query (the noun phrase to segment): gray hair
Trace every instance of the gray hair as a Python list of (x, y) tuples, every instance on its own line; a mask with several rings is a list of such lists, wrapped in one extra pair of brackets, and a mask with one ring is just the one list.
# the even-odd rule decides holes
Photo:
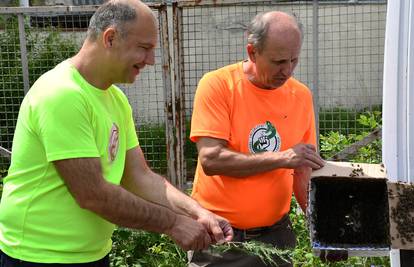
[[(267, 20), (263, 17), (269, 12), (264, 12), (257, 14), (252, 20), (247, 27), (247, 42), (257, 48), (259, 52), (263, 50), (268, 31), (269, 27), (269, 20)], [(300, 32), (302, 41), (303, 41), (303, 26), (299, 21), (295, 14), (291, 15), (289, 14), (293, 19), (295, 21), (298, 28)]]
[(124, 29), (124, 27), (127, 22), (135, 20), (137, 16), (136, 10), (132, 7), (126, 4), (118, 2), (108, 1), (97, 9), (90, 21), (87, 33), (87, 37), (91, 40), (96, 40), (99, 34), (106, 30), (107, 28), (112, 26), (116, 28), (120, 33), (122, 38), (126, 37), (127, 33)]

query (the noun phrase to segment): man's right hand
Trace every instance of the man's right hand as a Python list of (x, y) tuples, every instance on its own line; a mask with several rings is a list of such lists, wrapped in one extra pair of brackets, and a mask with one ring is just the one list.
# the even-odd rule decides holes
[(325, 162), (318, 154), (314, 145), (308, 144), (298, 144), (291, 148), (281, 152), (284, 159), (286, 163), (284, 167), (293, 169), (297, 169), (303, 167), (309, 167), (313, 169), (318, 169), (324, 166)]
[(168, 235), (185, 251), (192, 250), (200, 250), (207, 249), (208, 247), (213, 241), (203, 225), (195, 220), (189, 217), (182, 215), (177, 215), (174, 225), (165, 233)]

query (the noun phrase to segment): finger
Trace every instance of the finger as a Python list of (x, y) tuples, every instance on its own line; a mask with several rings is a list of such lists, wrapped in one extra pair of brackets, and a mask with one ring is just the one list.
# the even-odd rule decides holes
[(203, 242), (204, 236), (198, 236), (196, 237), (195, 237), (191, 245), (190, 246), (190, 250), (192, 250), (197, 251), (202, 249), (203, 247)]
[(224, 238), (223, 231), (221, 227), (220, 227), (218, 223), (214, 223), (212, 227), (211, 228), (211, 232), (214, 238), (214, 241), (217, 242), (221, 242)]
[(312, 161), (312, 163), (316, 164), (316, 169), (318, 169), (324, 166), (325, 163), (323, 159), (321, 159), (319, 155), (315, 153), (307, 153), (309, 154), (305, 154), (307, 155), (305, 156), (307, 160)]
[(227, 223), (225, 227), (224, 226), (223, 231), (225, 238), (225, 242), (229, 242), (230, 241), (234, 238), (234, 233), (233, 229), (230, 224)]
[(312, 160), (311, 159), (307, 159), (304, 163), (304, 165), (313, 169), (314, 170), (320, 169), (321, 167), (320, 165), (316, 163)]
[(200, 249), (203, 250), (208, 248), (211, 243), (212, 245), (212, 241), (213, 241), (208, 233), (206, 232), (205, 236), (204, 234), (204, 239), (202, 243), (201, 242), (201, 246)]
[(305, 144), (306, 148), (307, 148), (315, 152), (316, 152), (316, 147), (314, 145), (310, 144)]

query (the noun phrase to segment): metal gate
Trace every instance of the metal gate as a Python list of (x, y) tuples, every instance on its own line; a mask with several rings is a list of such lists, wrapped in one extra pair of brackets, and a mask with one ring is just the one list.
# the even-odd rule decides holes
[[(204, 73), (246, 58), (245, 47), (246, 42), (245, 29), (250, 19), (259, 12), (271, 10), (280, 10), (293, 13), (304, 26), (305, 36), (300, 61), (294, 76), (312, 89), (319, 122), (319, 131), (324, 134), (333, 131), (346, 134), (361, 131), (361, 126), (354, 122), (362, 111), (381, 110), (383, 54), (385, 30), (386, 1), (315, 1), (196, 0), (180, 0), (155, 3), (147, 3), (158, 17), (160, 36), (155, 65), (146, 68), (133, 85), (119, 85), (127, 95), (133, 109), (140, 143), (150, 166), (156, 171), (169, 177), (172, 183), (182, 188), (192, 180), (197, 159), (196, 147), (188, 140), (193, 97), (198, 81)], [(56, 7), (36, 6), (38, 7), (0, 8), (0, 146), (10, 150), (19, 107), (22, 97), (36, 78), (62, 60), (75, 54), (85, 36), (88, 20), (97, 6), (60, 6)], [(6, 169), (10, 160), (0, 155), (0, 169)], [(172, 51), (174, 60), (169, 56)]]

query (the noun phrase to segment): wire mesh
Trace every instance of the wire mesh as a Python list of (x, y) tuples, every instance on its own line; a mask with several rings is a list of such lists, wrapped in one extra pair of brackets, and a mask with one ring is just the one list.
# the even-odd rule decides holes
[[(319, 113), (319, 126), (321, 134), (326, 134), (330, 131), (335, 131), (339, 134), (359, 134), (364, 131), (371, 131), (374, 123), (371, 119), (381, 117), (376, 113), (366, 114), (368, 118), (361, 123), (357, 121), (365, 111), (380, 111), (382, 98), (382, 73), (385, 26), (386, 1), (318, 1), (315, 14), (312, 1), (217, 1), (213, 4), (196, 1), (182, 1), (182, 35), (181, 33), (183, 81), (186, 134), (184, 142), (187, 180), (192, 180), (197, 160), (196, 146), (188, 140), (193, 100), (198, 81), (207, 72), (232, 63), (246, 59), (246, 39), (245, 30), (248, 23), (257, 13), (272, 10), (285, 11), (295, 15), (304, 27), (304, 41), (298, 67), (295, 71), (294, 76), (309, 87), (317, 98), (315, 107)], [(318, 35), (316, 44), (313, 37), (315, 29)], [(314, 16), (317, 16), (317, 25), (314, 25)], [(374, 156), (380, 161), (380, 152)], [(314, 51), (318, 57), (314, 62)], [(316, 75), (313, 66), (317, 66)], [(318, 83), (318, 88), (313, 87)]]
[(24, 94), (23, 85), (22, 70), (20, 60), (20, 56), (19, 35), (17, 25), (17, 20), (16, 16), (9, 16), (0, 18), (0, 146), (10, 150), (11, 148), (14, 130), (15, 125), (20, 104)]
[(382, 95), (383, 60), (385, 29), (386, 5), (385, 1), (358, 2), (352, 3), (344, 1), (332, 4), (322, 2), (319, 6), (319, 94), (320, 133), (324, 134), (330, 131), (337, 131), (343, 134), (356, 133), (372, 130), (369, 126), (359, 123), (360, 114), (369, 111), (381, 111)]
[[(74, 55), (79, 49), (86, 36), (86, 32), (89, 20), (94, 11), (69, 11), (61, 9), (54, 12), (52, 8), (39, 6), (35, 8), (41, 12), (25, 14), (25, 38), (27, 45), (27, 52), (30, 86), (41, 75), (62, 61)], [(161, 56), (161, 45), (158, 45), (155, 54), (155, 65), (146, 67), (133, 84), (119, 84), (120, 88), (125, 92), (133, 109), (134, 118), (141, 147), (149, 164), (155, 171), (163, 174), (167, 173), (166, 139), (165, 135), (164, 92)], [(0, 15), (1, 19), (0, 30), (1, 39), (0, 60), (0, 111), (0, 121), (1, 125), (0, 146), (11, 150), (14, 129), (20, 104), (24, 95), (23, 87), (22, 68), (20, 60), (21, 56), (19, 48), (18, 28), (16, 15)], [(153, 7), (154, 14), (158, 16), (159, 10)], [(42, 8), (48, 12), (42, 12)]]
[[(245, 46), (246, 42), (245, 30), (248, 23), (257, 13), (270, 10), (280, 10), (295, 14), (304, 26), (305, 36), (299, 63), (295, 71), (294, 76), (310, 87), (316, 96), (320, 133), (325, 135), (332, 131), (338, 134), (359, 134), (364, 131), (368, 131), (377, 126), (371, 119), (379, 121), (380, 115), (371, 113), (360, 123), (360, 113), (381, 110), (383, 50), (385, 30), (386, 1), (318, 1), (316, 14), (313, 5), (315, 1), (257, 1), (253, 0), (233, 1), (201, 1), (181, 0), (176, 2), (180, 10), (181, 34), (178, 40), (171, 40), (180, 44), (182, 53), (175, 61), (180, 61), (172, 71), (175, 76), (182, 73), (182, 106), (167, 102), (164, 90), (180, 98), (163, 80), (163, 73), (165, 66), (162, 62), (161, 48), (170, 45), (160, 38), (159, 45), (156, 51), (156, 64), (145, 69), (133, 85), (120, 85), (128, 97), (133, 108), (141, 146), (150, 165), (158, 172), (165, 174), (167, 170), (167, 141), (165, 135), (165, 118), (171, 116), (183, 113), (185, 122), (181, 124), (186, 131), (183, 136), (175, 135), (183, 139), (184, 152), (178, 147), (178, 154), (183, 153), (184, 159), (169, 157), (174, 161), (180, 161), (188, 180), (192, 179), (197, 157), (195, 146), (188, 139), (193, 98), (198, 81), (204, 73), (246, 58)], [(29, 80), (32, 84), (36, 78), (62, 60), (74, 54), (80, 46), (85, 36), (86, 26), (92, 12), (52, 10), (41, 6), (40, 11), (25, 15), (26, 28), (27, 53), (29, 68)], [(0, 121), (0, 145), (10, 150), (20, 102), (24, 94), (17, 20), (16, 14), (10, 15), (0, 14)], [(166, 100), (168, 106), (175, 110), (174, 115), (164, 113)], [(159, 18), (159, 9), (155, 5), (151, 7)], [(185, 130), (176, 126), (176, 131)], [(314, 15), (318, 16), (314, 26)], [(314, 62), (314, 54), (319, 55)], [(316, 42), (313, 32), (317, 33)]]
[(252, 1), (223, 6), (219, 4), (212, 6), (203, 6), (202, 3), (189, 7), (183, 7), (182, 16), (182, 33), (183, 61), (182, 65), (184, 69), (183, 80), (185, 103), (186, 131), (185, 152), (187, 180), (192, 180), (197, 160), (197, 152), (194, 144), (188, 141), (193, 100), (198, 81), (206, 72), (211, 71), (226, 65), (247, 59), (245, 47), (247, 43), (245, 31), (248, 24), (253, 17), (260, 12), (275, 10), (284, 11), (295, 15), (304, 27), (304, 40), (299, 63), (295, 71), (295, 76), (311, 88), (313, 78), (312, 73), (312, 53), (313, 49), (312, 42), (312, 2), (306, 1), (296, 1), (292, 3), (275, 3)]

